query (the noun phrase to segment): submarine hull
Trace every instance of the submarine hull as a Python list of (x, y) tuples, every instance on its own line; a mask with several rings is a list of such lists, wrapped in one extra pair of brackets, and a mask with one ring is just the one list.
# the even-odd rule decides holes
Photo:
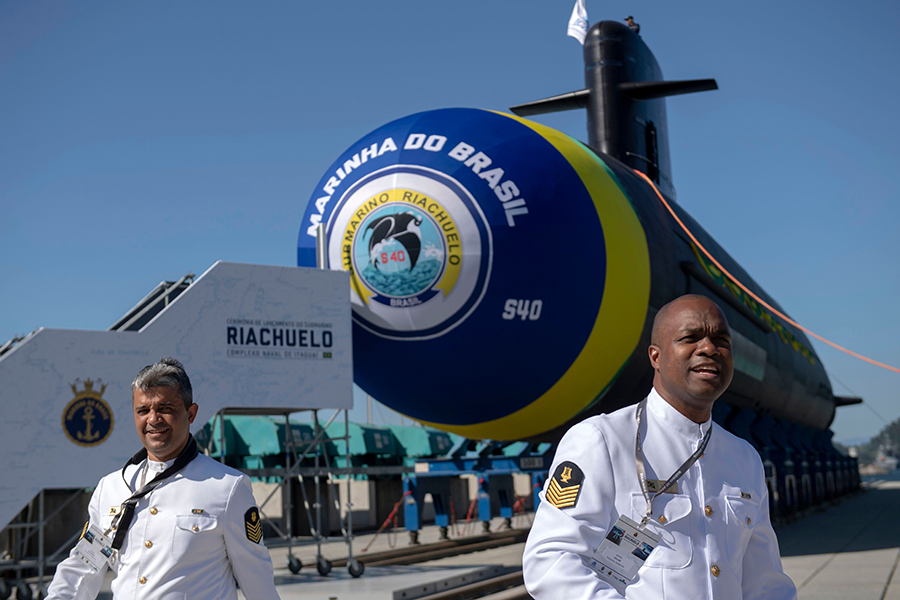
[[(781, 323), (725, 277), (678, 226), (650, 186), (627, 165), (558, 131), (512, 115), (476, 109), (443, 109), (410, 115), (377, 129), (350, 147), (325, 173), (308, 204), (298, 240), (298, 265), (314, 267), (317, 226), (325, 224), (328, 268), (350, 271), (354, 326), (354, 379), (366, 392), (406, 416), (470, 438), (556, 440), (573, 421), (635, 403), (648, 392), (653, 378), (646, 351), (653, 317), (660, 306), (687, 292), (710, 296), (722, 306), (734, 332), (735, 378), (722, 401), (817, 429), (826, 429), (833, 419), (835, 403), (823, 367), (803, 333)], [(682, 209), (672, 203), (681, 220), (726, 269), (772, 306), (779, 307)]]

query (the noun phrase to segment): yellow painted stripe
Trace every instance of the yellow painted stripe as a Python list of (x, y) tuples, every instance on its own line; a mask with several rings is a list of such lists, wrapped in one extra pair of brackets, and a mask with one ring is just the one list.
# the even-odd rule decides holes
[(490, 421), (468, 425), (459, 425), (425, 422), (429, 425), (473, 439), (490, 438), (500, 440), (519, 439), (537, 435), (559, 426), (588, 407), (613, 380), (635, 349), (644, 327), (649, 303), (650, 283), (650, 261), (645, 233), (628, 199), (606, 167), (592, 153), (563, 133), (531, 121), (503, 113), (497, 113), (520, 122), (546, 139), (561, 153), (577, 172), (592, 198), (603, 229), (607, 262), (603, 299), (590, 335), (581, 352), (560, 379), (545, 393), (527, 406), (509, 415)]
[(551, 489), (559, 493), (564, 494), (577, 493), (580, 488), (580, 485), (575, 486), (571, 486), (564, 488), (560, 486), (553, 480), (551, 483)]
[(552, 479), (550, 484), (559, 487), (559, 489), (577, 489), (581, 485), (579, 484), (563, 485), (559, 483), (556, 479)]
[(570, 496), (563, 496), (556, 494), (551, 493), (546, 495), (548, 498), (552, 498), (560, 502), (566, 501), (567, 503), (570, 499), (573, 503), (578, 498), (578, 494)]
[(571, 495), (562, 495), (554, 493), (551, 492), (549, 495), (556, 499), (561, 501), (566, 500), (566, 501), (570, 500), (575, 501), (576, 497), (577, 499), (577, 494)]
[(558, 501), (575, 501), (575, 497), (563, 497), (559, 495), (551, 493), (552, 494), (548, 494), (548, 497), (551, 497)]
[(551, 484), (546, 495), (547, 500), (558, 507), (572, 506), (577, 502), (578, 491), (577, 489), (565, 492), (560, 492), (558, 485), (554, 486), (555, 481), (551, 481)]
[(561, 496), (577, 496), (579, 488), (572, 490), (565, 490), (558, 488), (560, 487), (556, 487), (551, 490), (554, 494)]
[(576, 505), (575, 504), (575, 502), (561, 503), (554, 502), (553, 500), (548, 500), (550, 503), (558, 508), (565, 508)]

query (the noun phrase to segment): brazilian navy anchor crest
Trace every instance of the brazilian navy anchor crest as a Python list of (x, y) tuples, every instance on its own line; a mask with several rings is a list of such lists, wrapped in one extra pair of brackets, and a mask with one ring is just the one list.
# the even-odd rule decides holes
[[(89, 447), (98, 445), (104, 442), (110, 435), (113, 427), (113, 417), (110, 406), (101, 398), (107, 386), (99, 380), (95, 382), (88, 378), (83, 383), (82, 390), (78, 386), (81, 380), (77, 380), (70, 386), (75, 396), (68, 404), (63, 413), (62, 421), (63, 429), (70, 440), (76, 444)], [(95, 384), (100, 386), (99, 390), (95, 389)]]

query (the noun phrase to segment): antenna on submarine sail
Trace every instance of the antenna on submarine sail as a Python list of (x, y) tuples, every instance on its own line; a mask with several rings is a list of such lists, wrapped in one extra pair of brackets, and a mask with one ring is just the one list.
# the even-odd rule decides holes
[(518, 105), (510, 108), (513, 113), (522, 117), (587, 107), (589, 145), (650, 177), (667, 197), (676, 198), (671, 176), (666, 115), (664, 97), (718, 89), (715, 79), (664, 81), (661, 70), (653, 54), (641, 38), (625, 25), (614, 21), (600, 21), (590, 28), (584, 41), (585, 89)]

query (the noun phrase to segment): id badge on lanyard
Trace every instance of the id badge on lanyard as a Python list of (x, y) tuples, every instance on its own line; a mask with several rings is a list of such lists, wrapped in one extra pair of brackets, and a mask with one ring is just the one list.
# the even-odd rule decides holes
[(641, 528), (638, 523), (621, 515), (588, 562), (588, 566), (603, 580), (612, 585), (621, 595), (625, 596), (625, 589), (633, 580), (639, 570), (659, 542), (659, 536)]
[(75, 556), (89, 567), (94, 572), (98, 572), (107, 564), (114, 567), (118, 553), (112, 548), (112, 540), (95, 525), (89, 525), (76, 546), (74, 552)]

